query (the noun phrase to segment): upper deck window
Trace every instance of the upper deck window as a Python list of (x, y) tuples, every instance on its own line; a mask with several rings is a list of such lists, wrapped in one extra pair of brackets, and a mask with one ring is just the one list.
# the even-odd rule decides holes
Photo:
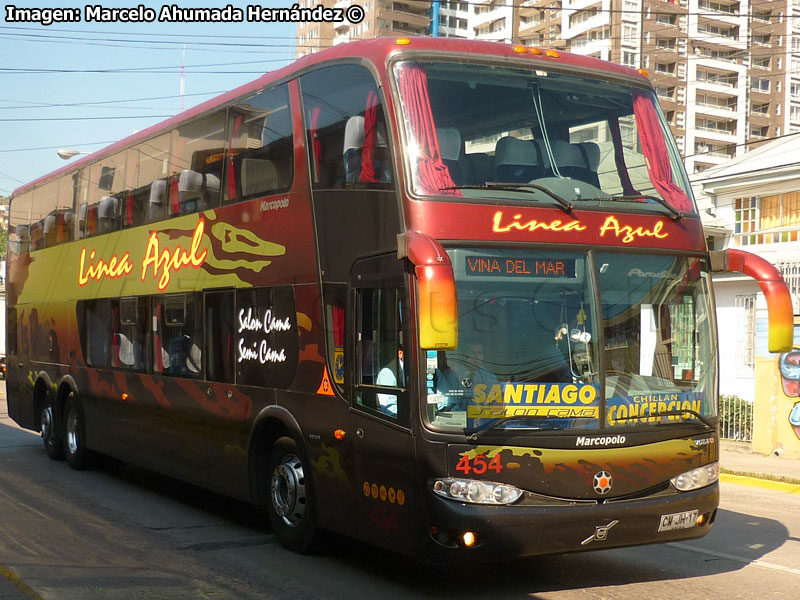
[(356, 65), (337, 65), (308, 73), (300, 78), (302, 91), (313, 187), (320, 189), (333, 189), (350, 187), (388, 189), (393, 181), (389, 140), (381, 97), (372, 75), (366, 68)]
[(243, 99), (230, 109), (228, 117), (228, 128), (230, 140), (230, 150), (226, 162), (224, 196), (225, 202), (257, 197), (288, 190), (293, 180), (293, 144), (291, 112), (287, 84)]
[(412, 192), (422, 196), (445, 196), (553, 203), (555, 196), (570, 202), (608, 209), (612, 202), (634, 201), (650, 210), (664, 211), (663, 203), (682, 213), (695, 212), (689, 184), (676, 148), (651, 91), (605, 80), (557, 73), (448, 62), (399, 62), (394, 68), (402, 113), (398, 121), (405, 124), (405, 159), (411, 170)]

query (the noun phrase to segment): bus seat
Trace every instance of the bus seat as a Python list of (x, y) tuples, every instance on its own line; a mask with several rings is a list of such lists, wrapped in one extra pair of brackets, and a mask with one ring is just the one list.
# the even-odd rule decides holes
[(487, 153), (471, 153), (463, 156), (469, 174), (468, 179), (468, 183), (476, 185), (480, 185), (492, 180), (493, 165), (491, 156)]
[(18, 225), (14, 228), (14, 232), (15, 232), (19, 241), (20, 248), (20, 252), (25, 252), (26, 254), (29, 250), (30, 234), (30, 225)]
[(167, 182), (163, 179), (158, 179), (153, 181), (150, 187), (150, 195), (148, 203), (148, 213), (147, 220), (150, 222), (160, 220), (165, 217), (164, 212), (167, 188)]
[(136, 362), (135, 358), (134, 345), (126, 335), (117, 333), (119, 334), (114, 334), (117, 339), (116, 347), (118, 348), (118, 359), (121, 364), (129, 368), (133, 367)]
[[(552, 145), (554, 158), (559, 171), (561, 175), (589, 183), (599, 187), (597, 172), (591, 168), (587, 149), (578, 144), (571, 144), (562, 140), (554, 140)], [(597, 147), (597, 161), (599, 164), (599, 147)]]
[(364, 116), (351, 116), (347, 122), (345, 128), (343, 147), (343, 155), (345, 178), (345, 183), (351, 183), (358, 182), (361, 170), (361, 158), (365, 135), (364, 126)]
[(592, 142), (584, 142), (577, 144), (580, 149), (582, 149), (587, 160), (587, 164), (589, 171), (590, 180), (588, 181), (600, 189), (599, 176), (599, 166), (601, 158), (601, 150), (599, 144)]
[(191, 339), (188, 335), (179, 335), (170, 340), (168, 351), (168, 358), (169, 372), (173, 374), (199, 374), (201, 367), (201, 353), (200, 349)]
[(72, 241), (74, 224), (74, 212), (67, 212), (62, 214), (62, 219), (60, 220), (58, 234), (58, 242)]
[(178, 186), (180, 205), (180, 213), (183, 214), (194, 212), (201, 197), (203, 185), (203, 174), (193, 170), (185, 169), (180, 173)]
[(543, 171), (541, 160), (533, 141), (529, 140), (523, 140), (510, 136), (506, 136), (497, 141), (495, 152), (495, 180), (499, 182), (526, 183), (542, 175)]
[(456, 184), (464, 184), (463, 172), (461, 164), (461, 159), (463, 155), (461, 136), (460, 132), (454, 128), (437, 128), (437, 135), (442, 162), (448, 167), (451, 177)]
[(265, 159), (245, 158), (241, 160), (240, 173), (240, 179), (243, 197), (246, 197), (263, 192), (279, 189), (279, 176), (277, 168), (273, 161)]
[(102, 234), (116, 230), (116, 225), (118, 209), (118, 201), (116, 197), (112, 196), (104, 196), (100, 201), (97, 208), (98, 225), (98, 229), (97, 233)]
[(56, 225), (56, 218), (53, 214), (45, 216), (43, 223), (43, 231), (44, 247), (50, 247), (55, 245)]
[(79, 205), (78, 219), (79, 229), (79, 238), (84, 238), (87, 234), (87, 228), (86, 230), (87, 220), (88, 206), (86, 202), (84, 202)]

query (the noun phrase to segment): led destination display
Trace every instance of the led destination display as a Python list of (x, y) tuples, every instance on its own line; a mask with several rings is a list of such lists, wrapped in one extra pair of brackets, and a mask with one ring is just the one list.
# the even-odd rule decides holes
[(535, 278), (576, 278), (576, 259), (533, 258), (529, 257), (522, 258), (487, 256), (466, 256), (465, 261), (465, 271), (467, 276), (493, 276)]

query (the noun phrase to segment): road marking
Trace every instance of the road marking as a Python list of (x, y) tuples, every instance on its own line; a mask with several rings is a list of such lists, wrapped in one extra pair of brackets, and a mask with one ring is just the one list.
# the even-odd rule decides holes
[(668, 545), (682, 549), (743, 563), (800, 576), (800, 569), (788, 567), (767, 562), (760, 560), (753, 560), (748, 558), (697, 547), (682, 543), (676, 542), (671, 542)]
[(43, 600), (41, 596), (28, 586), (24, 582), (20, 577), (0, 563), (0, 577), (2, 577), (9, 581), (12, 585), (24, 595), (35, 600)]

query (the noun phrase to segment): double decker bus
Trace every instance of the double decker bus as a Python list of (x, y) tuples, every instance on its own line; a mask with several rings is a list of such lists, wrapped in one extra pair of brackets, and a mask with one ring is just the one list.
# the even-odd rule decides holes
[(411, 555), (458, 561), (609, 548), (700, 537), (711, 529), (718, 505), (718, 361), (711, 273), (730, 269), (757, 278), (770, 306), (770, 350), (789, 350), (792, 340), (792, 307), (780, 273), (760, 258), (735, 250), (710, 254), (680, 157), (646, 75), (625, 67), (550, 50), (463, 40), (397, 38), (356, 42), (324, 50), (174, 117), (16, 190), (11, 205), (7, 291), (8, 412), (21, 426), (41, 432), (47, 454), (84, 470), (98, 454), (109, 455), (265, 507), (280, 543), (299, 552), (308, 549), (320, 527)]

